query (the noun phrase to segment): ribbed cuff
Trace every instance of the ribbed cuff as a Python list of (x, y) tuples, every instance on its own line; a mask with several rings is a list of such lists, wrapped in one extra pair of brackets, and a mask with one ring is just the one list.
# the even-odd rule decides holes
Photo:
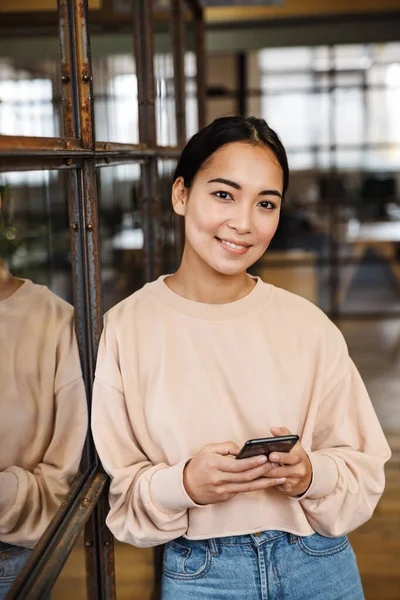
[(311, 485), (305, 493), (300, 499), (314, 499), (316, 500), (324, 498), (333, 492), (337, 485), (339, 475), (338, 468), (334, 459), (328, 455), (317, 452), (310, 452), (308, 455), (312, 466), (313, 474)]
[(183, 470), (189, 459), (187, 459), (175, 465), (170, 467), (157, 470), (153, 475), (150, 482), (150, 495), (152, 500), (159, 508), (162, 512), (179, 512), (183, 510), (201, 506), (194, 502), (187, 493), (183, 481)]

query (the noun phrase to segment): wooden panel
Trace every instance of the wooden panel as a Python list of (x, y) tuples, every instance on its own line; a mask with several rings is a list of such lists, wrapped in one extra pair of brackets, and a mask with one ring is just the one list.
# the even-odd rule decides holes
[(369, 12), (376, 12), (395, 11), (400, 10), (400, 0), (361, 0), (324, 0), (324, 3), (319, 0), (286, 0), (284, 4), (277, 6), (255, 7), (234, 7), (230, 8), (222, 7), (210, 7), (205, 10), (206, 22), (213, 22), (264, 20), (275, 18), (314, 16), (332, 14), (353, 14)]

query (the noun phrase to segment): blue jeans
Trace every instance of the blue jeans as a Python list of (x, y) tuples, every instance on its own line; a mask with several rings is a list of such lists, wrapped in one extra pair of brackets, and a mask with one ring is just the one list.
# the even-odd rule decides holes
[(166, 544), (163, 562), (162, 589), (162, 600), (365, 600), (355, 556), (347, 537), (329, 538), (316, 534), (300, 537), (280, 531), (266, 531), (261, 533), (197, 541), (180, 538)]
[(10, 545), (0, 541), (0, 600), (4, 600), (10, 588), (27, 561), (31, 553), (31, 550), (22, 547)]

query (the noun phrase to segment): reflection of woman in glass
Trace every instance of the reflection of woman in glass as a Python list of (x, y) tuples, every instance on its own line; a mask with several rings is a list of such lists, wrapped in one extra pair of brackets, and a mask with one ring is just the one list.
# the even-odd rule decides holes
[[(251, 600), (260, 598), (298, 600), (359, 600), (364, 596), (355, 559), (346, 534), (369, 519), (384, 489), (384, 464), (391, 454), (362, 381), (349, 356), (342, 334), (316, 306), (301, 298), (248, 275), (246, 270), (263, 255), (275, 233), (289, 177), (286, 153), (276, 134), (260, 119), (233, 117), (218, 119), (187, 142), (175, 172), (172, 195), (174, 211), (185, 218), (185, 249), (178, 272), (160, 277), (116, 306), (107, 314), (98, 359), (93, 404), (93, 431), (100, 456), (111, 477), (109, 527), (118, 539), (142, 547), (167, 543), (163, 558), (163, 599)], [(246, 439), (281, 435), (291, 432), (300, 435), (300, 441), (290, 453), (233, 460)]]
[(0, 259), (0, 554), (0, 600), (6, 597), (7, 592), (66, 495), (78, 470), (87, 428), (87, 407), (74, 328), (74, 312), (72, 307), (44, 286), (13, 277)]

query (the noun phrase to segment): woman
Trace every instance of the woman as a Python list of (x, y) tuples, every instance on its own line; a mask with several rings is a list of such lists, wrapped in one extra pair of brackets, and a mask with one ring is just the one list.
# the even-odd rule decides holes
[[(107, 313), (99, 351), (93, 402), (93, 431), (100, 458), (111, 477), (109, 527), (118, 539), (142, 548), (166, 543), (163, 568), (162, 599), (268, 600), (358, 600), (364, 597), (355, 558), (346, 534), (369, 519), (384, 489), (384, 464), (391, 454), (360, 376), (352, 363), (341, 333), (318, 308), (305, 300), (248, 275), (247, 270), (265, 253), (276, 231), (289, 177), (286, 153), (276, 133), (260, 118), (229, 117), (218, 119), (194, 136), (184, 149), (174, 175), (172, 202), (174, 211), (185, 218), (185, 248), (178, 272), (148, 284)], [(291, 452), (234, 460), (246, 439), (271, 436), (293, 433), (301, 438)]]
[(44, 286), (12, 275), (0, 257), (0, 518), (0, 600), (5, 600), (9, 590), (65, 498), (67, 497), (78, 471), (87, 430), (87, 403), (74, 327), (74, 308)]

